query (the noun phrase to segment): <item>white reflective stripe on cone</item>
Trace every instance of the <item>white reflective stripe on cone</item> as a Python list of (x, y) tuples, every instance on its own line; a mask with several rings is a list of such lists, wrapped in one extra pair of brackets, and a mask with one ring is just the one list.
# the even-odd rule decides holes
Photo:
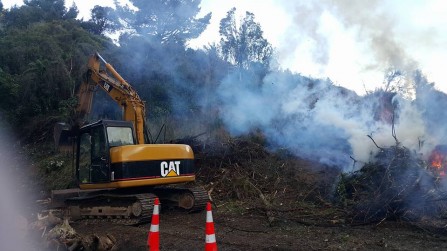
[(159, 205), (154, 205), (153, 215), (158, 215), (159, 213)]
[(211, 235), (206, 235), (206, 243), (215, 243), (216, 241), (216, 239), (215, 234), (209, 234)]
[(211, 211), (207, 211), (206, 220), (207, 223), (213, 222), (213, 219)]
[(159, 225), (151, 225), (150, 230), (150, 232), (159, 232)]

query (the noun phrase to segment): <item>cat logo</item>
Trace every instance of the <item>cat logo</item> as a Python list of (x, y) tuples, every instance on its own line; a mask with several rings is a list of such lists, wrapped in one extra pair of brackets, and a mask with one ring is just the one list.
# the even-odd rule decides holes
[(113, 87), (104, 81), (102, 82), (103, 88), (108, 92), (112, 92), (110, 91), (114, 88)]
[(161, 176), (164, 177), (169, 177), (176, 176), (180, 175), (179, 169), (180, 163), (180, 161), (170, 161), (168, 162), (165, 161), (161, 162)]

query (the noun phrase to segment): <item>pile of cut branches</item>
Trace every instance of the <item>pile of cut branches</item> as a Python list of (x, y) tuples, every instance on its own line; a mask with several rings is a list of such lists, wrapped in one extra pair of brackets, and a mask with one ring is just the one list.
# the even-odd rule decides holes
[[(265, 214), (270, 224), (279, 219), (286, 220), (298, 219), (302, 222), (302, 217), (321, 219), (321, 212), (315, 212), (316, 208), (324, 207), (326, 213), (329, 202), (329, 198), (332, 194), (334, 183), (339, 174), (337, 170), (312, 161), (299, 158), (283, 150), (272, 152), (268, 151), (264, 142), (257, 134), (234, 138), (229, 138), (212, 144), (208, 144), (200, 151), (195, 151), (198, 170), (197, 175), (199, 180), (209, 192), (213, 200), (219, 207), (241, 213), (256, 213)], [(330, 215), (324, 218), (333, 219)]]
[(410, 222), (418, 222), (424, 219), (441, 219), (444, 213), (447, 209), (447, 196), (446, 189), (441, 184), (446, 181), (438, 178), (426, 169), (426, 163), (419, 158), (417, 154), (404, 147), (398, 145), (387, 148), (381, 148), (375, 158), (375, 162), (369, 163), (365, 165), (358, 171), (348, 174), (342, 175), (337, 187), (337, 197), (340, 203), (346, 207), (350, 213), (353, 222), (360, 222), (365, 223), (380, 222), (384, 220), (404, 220)]

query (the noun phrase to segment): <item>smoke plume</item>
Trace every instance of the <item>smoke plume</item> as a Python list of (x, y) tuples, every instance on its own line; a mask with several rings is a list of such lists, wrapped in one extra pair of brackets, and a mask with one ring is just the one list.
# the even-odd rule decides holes
[[(427, 129), (427, 118), (423, 108), (424, 101), (415, 102), (406, 98), (398, 93), (394, 95), (380, 91), (375, 92), (365, 96), (359, 96), (352, 91), (336, 86), (328, 80), (313, 79), (285, 72), (274, 72), (265, 77), (264, 82), (261, 88), (253, 84), (241, 81), (237, 74), (228, 76), (221, 84), (217, 91), (218, 98), (222, 104), (220, 113), (225, 124), (231, 133), (238, 135), (246, 133), (255, 128), (261, 129), (271, 144), (273, 149), (285, 148), (296, 155), (321, 162), (328, 165), (335, 166), (345, 171), (355, 170), (361, 166), (352, 167), (353, 158), (360, 163), (370, 162), (379, 150), (369, 136), (381, 147), (393, 146), (396, 142), (392, 133), (394, 128), (399, 143), (415, 151), (427, 154), (437, 142), (436, 138), (440, 135), (432, 135)], [(428, 88), (431, 93), (436, 93), (433, 89)], [(425, 144), (421, 145), (422, 140)]]

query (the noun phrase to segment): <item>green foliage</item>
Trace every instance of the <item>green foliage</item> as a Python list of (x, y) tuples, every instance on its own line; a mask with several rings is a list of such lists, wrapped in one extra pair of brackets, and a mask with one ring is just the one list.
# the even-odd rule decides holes
[(120, 16), (119, 20), (115, 19), (115, 23), (118, 24), (124, 21), (126, 29), (131, 29), (137, 34), (148, 38), (156, 43), (185, 45), (186, 41), (198, 37), (205, 29), (209, 23), (211, 16), (210, 12), (202, 18), (195, 18), (200, 11), (200, 0), (131, 0), (130, 2), (139, 10), (132, 10), (127, 7), (117, 6), (117, 16)]
[(263, 36), (263, 32), (258, 22), (255, 22), (255, 17), (253, 13), (247, 12), (239, 27), (237, 28), (235, 14), (236, 8), (233, 8), (227, 12), (227, 16), (221, 20), (219, 30), (221, 38), (220, 42), (221, 48), (221, 54), (223, 59), (241, 68), (247, 69), (256, 64), (261, 64), (264, 68), (268, 68), (273, 52), (272, 46)]
[(342, 173), (341, 173), (339, 178), (339, 182), (337, 184), (335, 193), (336, 193), (337, 202), (342, 206), (345, 207), (347, 206), (348, 197), (347, 190), (348, 183), (346, 174)]
[[(0, 87), (3, 97), (0, 103), (1, 108), (6, 111), (9, 119), (15, 125), (24, 124), (35, 116), (60, 116), (67, 119), (69, 111), (68, 103), (72, 103), (75, 85), (81, 81), (82, 74), (85, 70), (85, 66), (88, 55), (102, 46), (107, 40), (95, 37), (79, 27), (78, 23), (74, 21), (59, 20), (61, 21), (42, 22), (31, 24), (24, 28), (13, 26), (7, 28), (0, 39), (0, 69)], [(30, 6), (24, 6), (25, 10)]]
[(18, 96), (19, 86), (18, 84), (11, 75), (5, 72), (0, 68), (0, 110), (4, 112), (5, 112), (9, 111), (14, 108), (13, 105)]
[(46, 145), (35, 146), (31, 146), (30, 152), (34, 152), (33, 157), (33, 161), (38, 168), (37, 179), (43, 184), (41, 184), (46, 190), (65, 189), (75, 187), (74, 183), (75, 183), (74, 169), (73, 169), (71, 156), (59, 153), (55, 154), (52, 150), (52, 146)]
[(73, 4), (66, 12), (63, 16), (64, 19), (71, 20), (76, 19), (77, 15), (78, 17), (79, 11), (77, 7), (73, 1)]
[(113, 32), (120, 28), (119, 23), (115, 22), (120, 19), (116, 14), (113, 8), (109, 7), (103, 7), (98, 5), (93, 8), (91, 13), (93, 17), (88, 21), (81, 24), (85, 29), (97, 35), (103, 34), (107, 32)]
[(74, 5), (67, 10), (64, 5), (64, 0), (25, 0), (23, 6), (19, 7), (14, 7), (10, 9), (12, 10), (6, 12), (4, 16), (3, 21), (6, 27), (10, 27), (25, 28), (33, 23), (54, 21), (57, 20), (72, 20), (77, 17), (78, 11)]
[(73, 115), (73, 111), (75, 110), (78, 103), (78, 102), (77, 98), (73, 96), (65, 100), (61, 100), (59, 103), (59, 115), (62, 119), (64, 121), (69, 121), (71, 120)]
[(26, 5), (32, 7), (40, 8), (42, 11), (49, 12), (47, 13), (49, 16), (58, 17), (62, 17), (65, 13), (64, 0), (25, 0), (24, 3)]

